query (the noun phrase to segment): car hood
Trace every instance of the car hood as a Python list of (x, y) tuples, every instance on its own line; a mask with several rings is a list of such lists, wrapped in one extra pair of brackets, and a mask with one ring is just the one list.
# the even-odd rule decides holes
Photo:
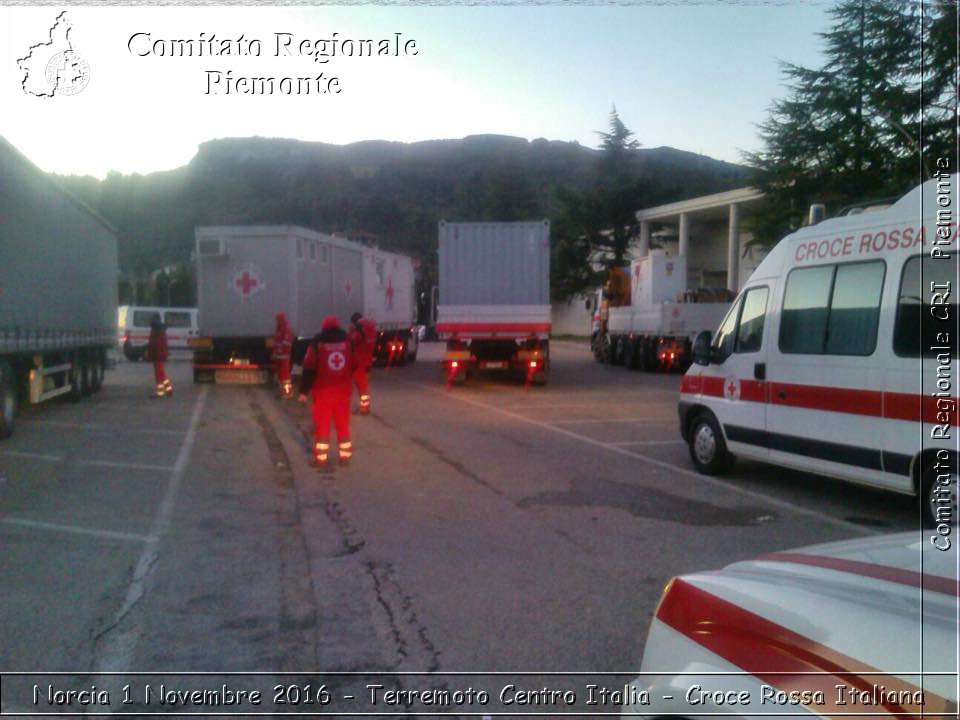
[[(897, 678), (917, 687), (922, 681), (917, 673), (957, 673), (957, 547), (943, 553), (932, 546), (929, 531), (812, 546), (738, 562), (717, 571), (680, 576), (669, 583), (657, 611), (657, 620), (734, 666), (761, 677), (778, 672), (827, 672), (841, 679), (847, 672), (867, 677), (876, 672), (878, 679)], [(956, 676), (941, 675), (922, 678), (923, 686), (956, 704)], [(663, 662), (645, 670), (667, 670)]]

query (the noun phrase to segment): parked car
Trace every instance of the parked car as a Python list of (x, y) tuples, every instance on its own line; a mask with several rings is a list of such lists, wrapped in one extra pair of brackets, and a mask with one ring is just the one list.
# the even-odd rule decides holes
[(188, 339), (197, 336), (197, 308), (178, 308), (139, 306), (119, 306), (118, 311), (118, 346), (126, 358), (131, 361), (144, 359), (150, 332), (150, 325), (153, 318), (159, 316), (166, 327), (169, 346), (171, 350), (188, 350)]
[(715, 717), (717, 712), (741, 717), (788, 713), (834, 717), (855, 713), (899, 717), (957, 717), (957, 549), (950, 538), (934, 533), (911, 532), (767, 554), (723, 569), (677, 577), (667, 584), (650, 629), (632, 702), (623, 712), (650, 718), (671, 714), (689, 719)]

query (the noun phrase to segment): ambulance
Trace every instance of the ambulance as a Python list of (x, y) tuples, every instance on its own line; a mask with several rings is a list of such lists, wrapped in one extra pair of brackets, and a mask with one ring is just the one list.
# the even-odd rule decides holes
[(708, 475), (727, 471), (737, 456), (919, 497), (924, 523), (947, 535), (957, 520), (958, 381), (957, 237), (958, 175), (942, 172), (889, 206), (862, 209), (800, 229), (775, 246), (743, 287), (715, 334), (705, 330), (694, 339), (693, 364), (682, 379), (679, 405), (680, 429), (695, 468)]

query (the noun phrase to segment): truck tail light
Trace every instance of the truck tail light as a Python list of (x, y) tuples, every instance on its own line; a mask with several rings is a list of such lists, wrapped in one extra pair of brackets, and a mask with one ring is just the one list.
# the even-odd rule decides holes
[(529, 367), (532, 369), (536, 369), (537, 365), (538, 365), (537, 361), (533, 360), (529, 362)]

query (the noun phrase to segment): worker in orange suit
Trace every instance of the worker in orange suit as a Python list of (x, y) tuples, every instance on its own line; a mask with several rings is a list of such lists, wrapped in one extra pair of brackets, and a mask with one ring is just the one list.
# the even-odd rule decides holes
[(353, 379), (359, 394), (359, 413), (363, 415), (370, 414), (371, 400), (369, 392), (369, 370), (372, 364), (376, 339), (376, 327), (372, 321), (364, 317), (359, 313), (355, 313), (351, 318), (351, 324), (348, 336), (355, 357), (356, 367), (353, 375)]
[(352, 393), (352, 377), (355, 366), (354, 356), (346, 333), (341, 327), (336, 317), (331, 315), (323, 320), (321, 333), (312, 342), (304, 359), (299, 398), (299, 402), (305, 402), (308, 393), (312, 394), (312, 412), (314, 424), (314, 437), (313, 460), (318, 469), (325, 470), (329, 468), (331, 419), (335, 428), (338, 442), (338, 458), (341, 465), (348, 464), (352, 456), (352, 447), (349, 424), (350, 401)]
[(272, 339), (272, 359), (275, 365), (277, 380), (281, 395), (285, 399), (292, 397), (293, 387), (291, 379), (291, 356), (293, 336), (284, 313), (279, 311), (276, 315), (276, 323), (275, 332)]
[(160, 319), (159, 315), (155, 315), (151, 323), (151, 328), (147, 348), (147, 357), (153, 364), (156, 386), (155, 393), (150, 397), (157, 398), (172, 396), (173, 390), (171, 381), (166, 377), (164, 364), (168, 358), (169, 352), (165, 327)]

